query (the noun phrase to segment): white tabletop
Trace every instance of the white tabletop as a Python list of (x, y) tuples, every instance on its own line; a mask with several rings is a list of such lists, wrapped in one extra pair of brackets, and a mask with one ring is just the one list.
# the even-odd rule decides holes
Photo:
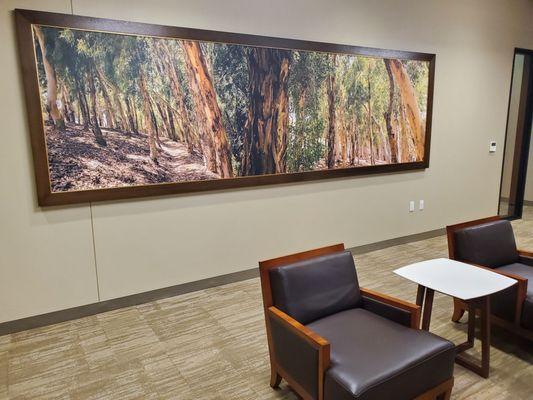
[(395, 270), (394, 273), (428, 288), (463, 300), (467, 300), (489, 295), (505, 289), (516, 283), (517, 281), (508, 277), (477, 267), (457, 261), (444, 258), (439, 258), (425, 261), (409, 265)]

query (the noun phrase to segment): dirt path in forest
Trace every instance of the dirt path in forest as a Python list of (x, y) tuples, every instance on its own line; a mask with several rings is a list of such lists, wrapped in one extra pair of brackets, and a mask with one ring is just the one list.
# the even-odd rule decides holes
[(46, 132), (52, 191), (81, 190), (172, 182), (212, 179), (219, 177), (212, 173), (204, 166), (202, 157), (196, 154), (191, 154), (184, 144), (162, 138), (157, 163), (152, 162), (149, 156), (147, 136), (143, 133), (128, 133), (105, 129), (101, 129), (108, 146), (100, 146), (96, 143), (93, 133), (79, 125), (68, 123), (66, 132), (60, 132), (46, 125)]
[(168, 166), (169, 170), (174, 171), (175, 175), (180, 181), (185, 180), (214, 179), (218, 178), (218, 175), (210, 172), (203, 164), (202, 157), (190, 154), (186, 145), (182, 143), (173, 141), (165, 138), (166, 139), (161, 139), (162, 150), (162, 154), (169, 157)]

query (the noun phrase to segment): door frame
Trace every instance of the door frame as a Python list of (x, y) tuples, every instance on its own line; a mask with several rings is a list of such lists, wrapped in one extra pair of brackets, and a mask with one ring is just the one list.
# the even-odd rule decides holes
[(509, 208), (514, 205), (513, 213), (501, 216), (507, 219), (518, 219), (522, 217), (527, 172), (529, 155), (529, 149), (531, 142), (531, 133), (533, 118), (533, 50), (519, 48), (515, 48), (513, 59), (513, 64), (510, 88), (505, 136), (504, 146), (498, 202), (498, 215), (500, 210), (502, 195), (502, 188), (504, 172), (508, 130), (509, 126), (509, 115), (511, 104), (512, 87), (514, 76), (514, 66), (517, 54), (521, 54), (525, 56), (524, 63), (524, 69), (520, 91), (520, 97), (516, 135), (515, 146), (513, 156), (511, 185), (509, 199)]

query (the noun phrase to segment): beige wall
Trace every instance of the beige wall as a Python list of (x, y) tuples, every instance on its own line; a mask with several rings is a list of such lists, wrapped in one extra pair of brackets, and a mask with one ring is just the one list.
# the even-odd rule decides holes
[[(503, 142), (513, 50), (515, 46), (533, 48), (533, 4), (527, 0), (442, 0), (436, 1), (294, 0), (248, 1), (244, 0), (130, 1), (72, 1), (75, 14), (367, 46), (437, 53), (433, 127), (430, 168), (425, 171), (233, 191), (101, 204), (42, 210), (36, 208), (24, 106), (10, 10), (16, 7), (69, 12), (70, 1), (1, 1), (0, 6), (1, 101), (0, 118), (4, 137), (0, 160), (2, 194), (0, 212), (2, 227), (0, 233), (0, 322), (91, 302), (102, 300), (254, 267), (259, 259), (340, 241), (353, 246), (435, 229), (460, 220), (496, 213), (503, 147), (494, 156), (487, 153), (490, 138)], [(425, 199), (427, 208), (422, 212), (407, 213), (409, 200)], [(93, 217), (98, 287), (96, 281), (91, 225), (91, 210)]]

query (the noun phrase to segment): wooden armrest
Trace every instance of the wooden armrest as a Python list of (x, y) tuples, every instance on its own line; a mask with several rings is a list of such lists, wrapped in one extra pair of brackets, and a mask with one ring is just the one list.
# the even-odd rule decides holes
[[(318, 358), (318, 364), (313, 367), (316, 375), (317, 383), (317, 400), (323, 400), (324, 396), (324, 383), (325, 371), (330, 367), (330, 343), (325, 339), (300, 323), (282, 311), (273, 306), (267, 308), (268, 315), (272, 318), (276, 320), (290, 332), (303, 340), (313, 349), (317, 352)], [(293, 387), (298, 388), (300, 394), (304, 393), (303, 398), (313, 398), (300, 383), (290, 375), (290, 371), (284, 371), (285, 366), (279, 363), (276, 356), (275, 364), (279, 374)], [(269, 337), (269, 345), (271, 340)]]
[(305, 340), (315, 348), (318, 349), (325, 347), (328, 347), (328, 351), (330, 345), (328, 341), (317, 334), (274, 306), (268, 308), (268, 313), (289, 328), (293, 332)]
[(525, 257), (533, 258), (533, 252), (519, 249), (518, 252), (519, 255)]
[(517, 281), (517, 301), (515, 307), (515, 323), (520, 323), (521, 316), (522, 312), (522, 307), (527, 295), (528, 279), (521, 276), (506, 272), (500, 271), (496, 269), (483, 266), (477, 264), (469, 263), (471, 265), (483, 269), (488, 270), (501, 275), (508, 277)]
[(420, 323), (421, 311), (421, 307), (417, 305), (394, 297), (390, 296), (365, 288), (360, 289), (362, 295), (392, 306), (405, 310), (411, 314), (411, 328), (415, 329), (419, 329)]

